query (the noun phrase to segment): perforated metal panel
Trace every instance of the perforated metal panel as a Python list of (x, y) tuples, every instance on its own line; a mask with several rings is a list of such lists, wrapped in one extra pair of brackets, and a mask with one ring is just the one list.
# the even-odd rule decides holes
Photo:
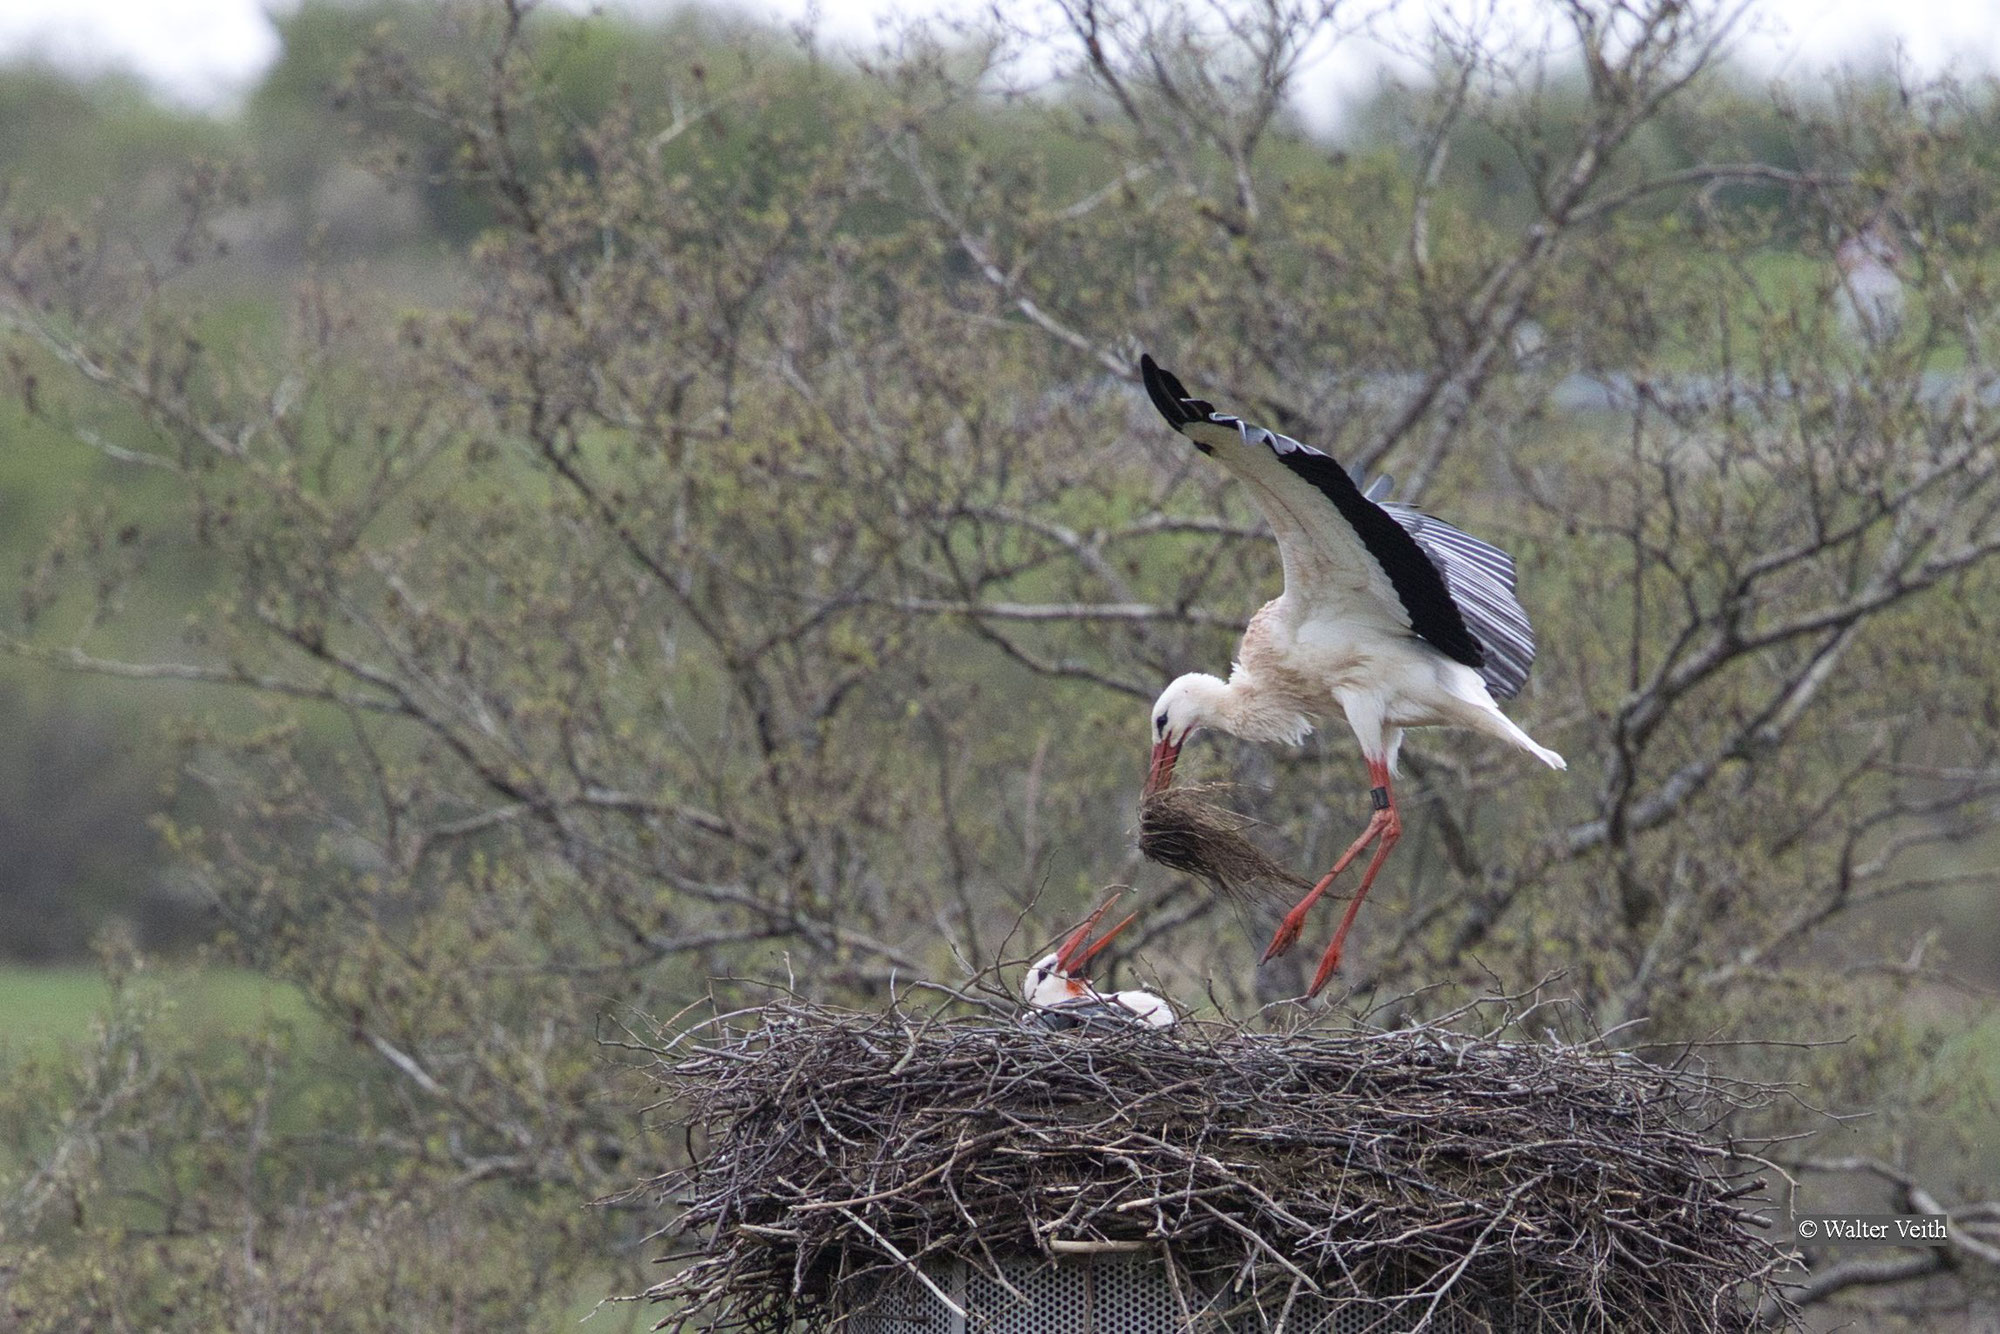
[[(967, 1311), (964, 1320), (914, 1281), (883, 1291), (866, 1311), (855, 1314), (844, 1327), (854, 1334), (1265, 1334), (1270, 1327), (1256, 1312), (1225, 1314), (1212, 1306), (1183, 1319), (1165, 1266), (1149, 1256), (1078, 1256), (1051, 1262), (1023, 1259), (1002, 1265), (1006, 1285), (960, 1264), (926, 1269), (928, 1277)], [(1422, 1322), (1423, 1306), (1405, 1311), (1365, 1302), (1335, 1303), (1301, 1295), (1285, 1318), (1285, 1334), (1408, 1334)], [(1460, 1308), (1439, 1307), (1426, 1327), (1430, 1334), (1493, 1334), (1491, 1325)]]

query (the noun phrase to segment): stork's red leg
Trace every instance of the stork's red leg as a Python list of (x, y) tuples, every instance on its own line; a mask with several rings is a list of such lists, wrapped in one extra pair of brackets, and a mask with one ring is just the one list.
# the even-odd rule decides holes
[(1332, 942), (1323, 957), (1307, 993), (1309, 997), (1317, 996), (1337, 969), (1345, 939), (1359, 909), (1388, 854), (1399, 840), (1402, 828), (1391, 797), (1390, 805), (1377, 815), (1387, 817), (1381, 821), (1381, 840), (1338, 926)]
[(1315, 994), (1338, 961), (1339, 948), (1361, 900), (1377, 873), (1388, 850), (1401, 835), (1400, 819), (1394, 805), (1390, 778), (1386, 762), (1370, 760), (1368, 768), (1380, 801), (1367, 827), (1312, 889), (1285, 917), (1264, 956), (1266, 962), (1288, 950), (1300, 935), (1306, 916), (1331, 884), (1369, 844), (1379, 838), (1383, 841), (1368, 867), (1361, 885), (1343, 920), (1328, 958), (1332, 963), (1323, 960), (1320, 975), (1313, 989)]
[(1344, 871), (1359, 853), (1381, 834), (1384, 827), (1382, 813), (1378, 812), (1360, 837), (1356, 839), (1329, 870), (1285, 917), (1263, 957), (1264, 963), (1283, 954), (1295, 944), (1301, 932), (1305, 919), (1314, 905), (1340, 873)]

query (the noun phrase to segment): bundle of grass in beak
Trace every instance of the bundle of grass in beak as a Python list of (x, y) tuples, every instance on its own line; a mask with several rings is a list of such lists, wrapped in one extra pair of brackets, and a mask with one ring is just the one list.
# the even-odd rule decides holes
[(1223, 896), (1235, 899), (1286, 892), (1296, 895), (1309, 888), (1308, 882), (1258, 848), (1243, 832), (1258, 823), (1254, 818), (1215, 804), (1209, 797), (1229, 790), (1231, 785), (1217, 783), (1164, 788), (1146, 797), (1141, 806), (1139, 849), (1151, 861), (1204, 879)]

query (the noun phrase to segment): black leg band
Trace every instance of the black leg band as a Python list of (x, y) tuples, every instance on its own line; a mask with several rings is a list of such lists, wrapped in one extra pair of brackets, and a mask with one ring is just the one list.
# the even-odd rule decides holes
[(1374, 810), (1381, 811), (1389, 809), (1390, 805), (1389, 789), (1384, 786), (1378, 786), (1371, 789), (1371, 796)]

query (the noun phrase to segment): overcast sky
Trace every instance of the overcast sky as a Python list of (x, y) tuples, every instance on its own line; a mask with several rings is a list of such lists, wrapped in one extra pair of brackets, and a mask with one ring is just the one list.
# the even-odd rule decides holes
[[(0, 0), (0, 57), (36, 54), (71, 68), (133, 68), (174, 99), (198, 107), (226, 107), (276, 55), (277, 40), (265, 12), (287, 0)], [(1880, 63), (1899, 43), (1918, 68), (1932, 71), (1953, 63), (1980, 70), (2000, 67), (2000, 1), (1977, 0), (1759, 0), (1758, 21), (1738, 49), (1755, 66), (1800, 77), (1829, 65), (1850, 62)], [(923, 12), (944, 3), (964, 12), (977, 0), (784, 0), (720, 0), (723, 5), (796, 22), (814, 5), (824, 34), (836, 40), (866, 41), (880, 16), (896, 12)], [(1321, 83), (1366, 76), (1367, 61), (1355, 60), (1322, 71)]]

